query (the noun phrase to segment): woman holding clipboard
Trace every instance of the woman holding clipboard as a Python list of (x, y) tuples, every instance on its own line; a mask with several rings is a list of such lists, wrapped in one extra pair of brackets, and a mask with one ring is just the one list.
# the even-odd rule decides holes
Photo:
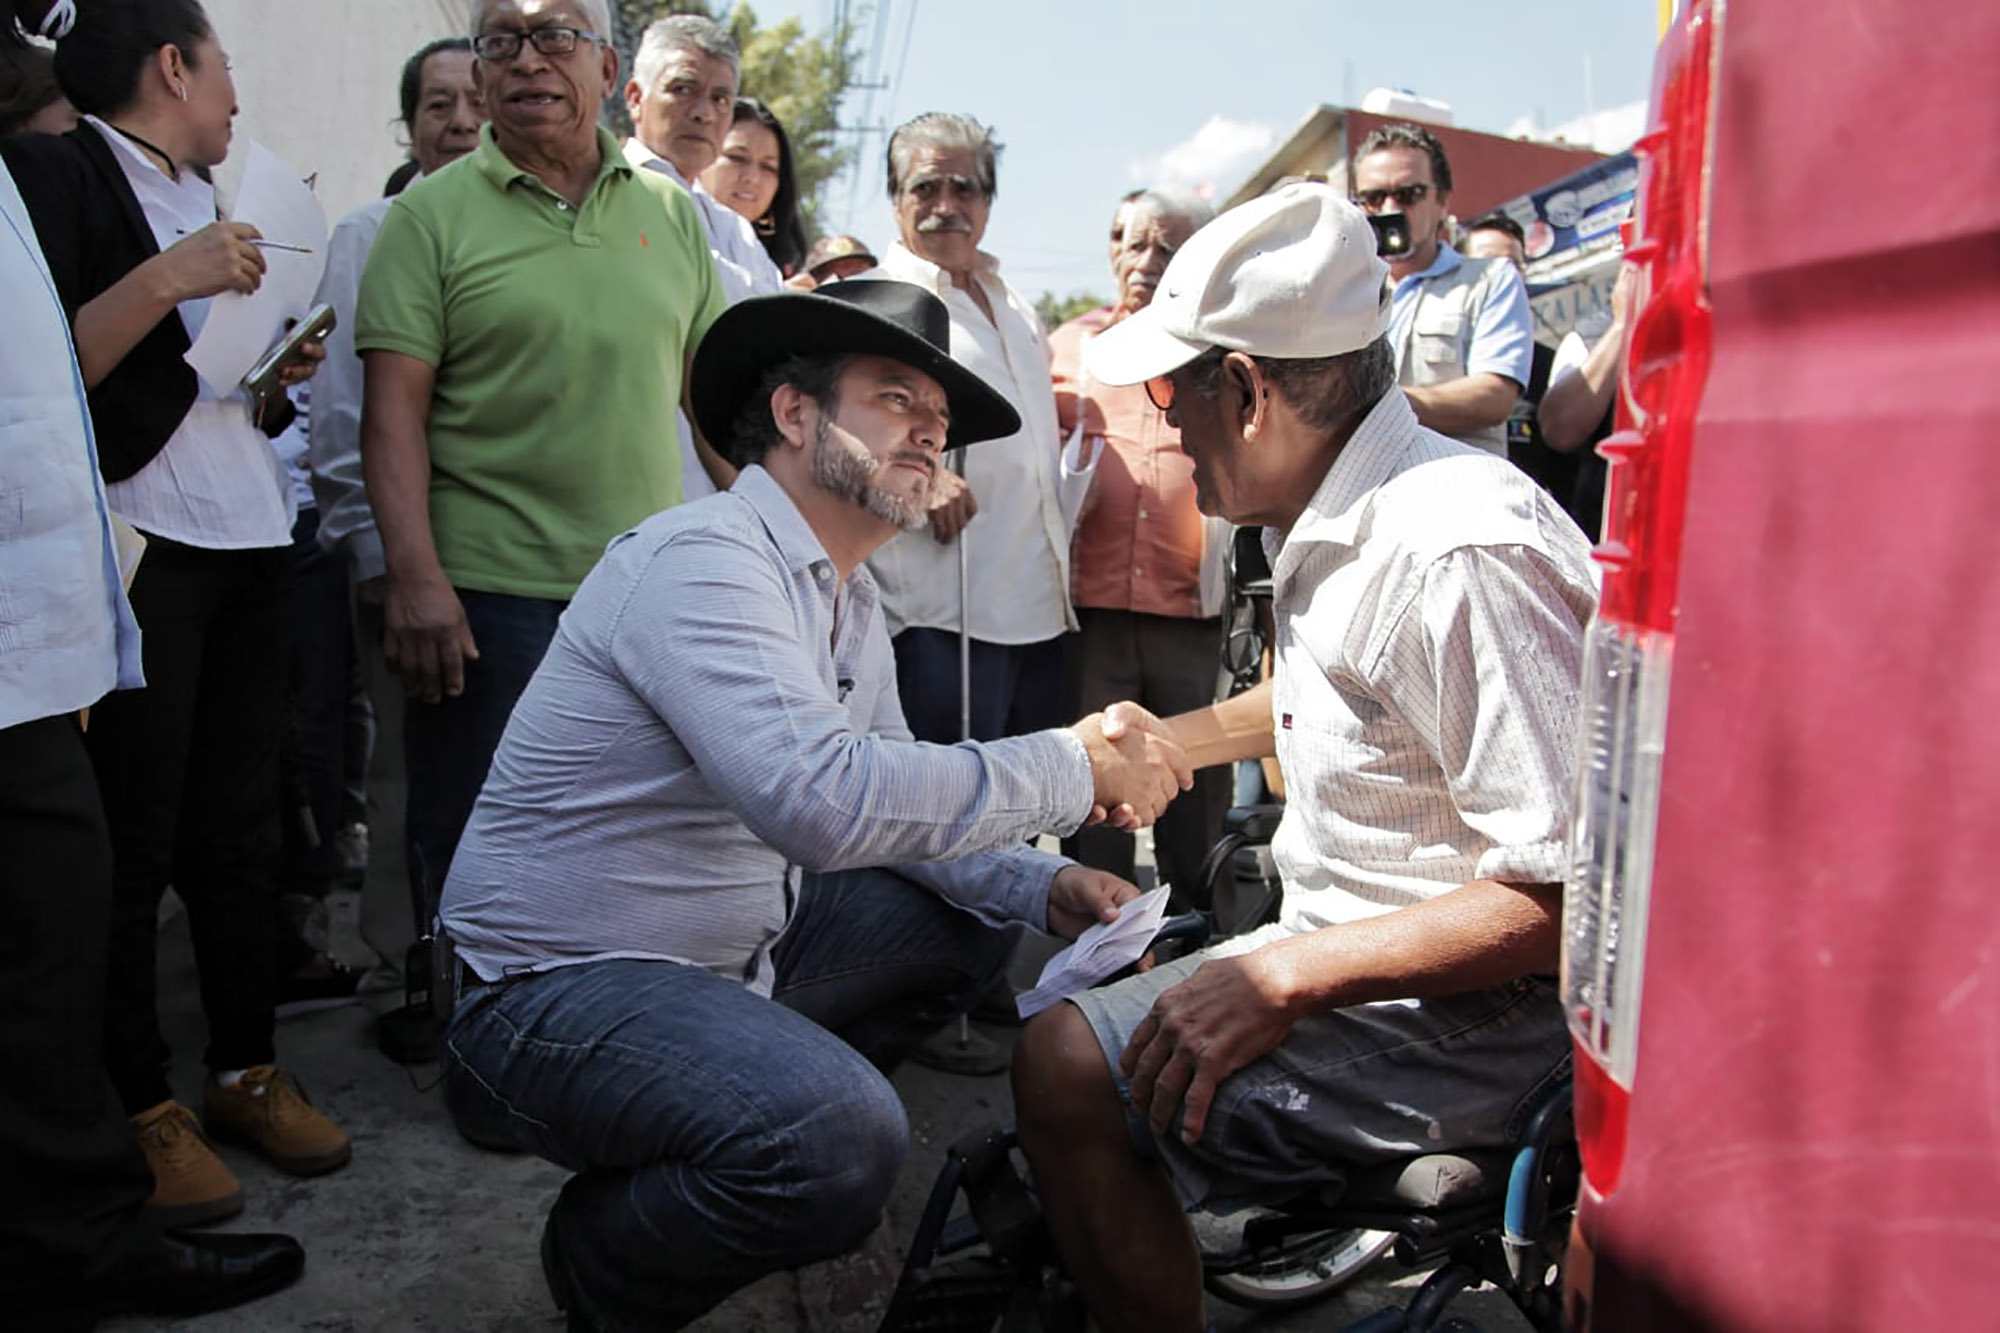
[[(169, 882), (187, 906), (209, 1036), (204, 1106), (207, 1133), (245, 1141), (287, 1172), (311, 1175), (346, 1164), (349, 1140), (274, 1062), (274, 868), (279, 839), (278, 755), (286, 718), (285, 595), (292, 517), (286, 478), (266, 436), (292, 415), (282, 392), (259, 404), (237, 386), (205, 383), (183, 359), (218, 293), (255, 291), (265, 268), (254, 228), (220, 221), (206, 173), (228, 155), (237, 100), (227, 57), (197, 0), (76, 0), (73, 25), (55, 44), (55, 76), (84, 122), (65, 136), (21, 136), (0, 147), (25, 201), (71, 326), (93, 416), (109, 506), (148, 542), (129, 594), (142, 634), (146, 688), (110, 696), (93, 714), (86, 739), (111, 832), (115, 860), (104, 1058), (155, 1176), (154, 1211), (171, 1226), (218, 1219), (241, 1209), (243, 1192), (187, 1109), (172, 1098), (155, 1000), (158, 903)], [(279, 379), (285, 387), (311, 376), (319, 348), (309, 343)]]

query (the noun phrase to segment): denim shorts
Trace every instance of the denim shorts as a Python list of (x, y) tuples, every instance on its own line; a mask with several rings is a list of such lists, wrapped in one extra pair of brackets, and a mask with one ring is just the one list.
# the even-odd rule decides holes
[(1276, 1050), (1226, 1079), (1217, 1090), (1201, 1139), (1189, 1146), (1177, 1134), (1155, 1136), (1146, 1118), (1131, 1108), (1129, 1083), (1118, 1070), (1120, 1055), (1158, 996), (1214, 956), (1242, 953), (1287, 935), (1282, 927), (1272, 926), (1107, 987), (1070, 997), (1090, 1024), (1111, 1068), (1137, 1148), (1166, 1164), (1187, 1206), (1222, 1212), (1314, 1194), (1336, 1196), (1351, 1169), (1430, 1152), (1461, 1152), (1506, 1147), (1520, 1131), (1524, 1106), (1551, 1080), (1567, 1074), (1570, 1050), (1553, 979), (1530, 977), (1485, 989), (1433, 999), (1389, 1001), (1338, 1009), (1301, 1021)]

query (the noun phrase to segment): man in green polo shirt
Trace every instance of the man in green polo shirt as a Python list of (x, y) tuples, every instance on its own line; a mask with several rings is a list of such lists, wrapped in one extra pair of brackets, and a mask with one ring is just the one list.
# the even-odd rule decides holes
[(605, 0), (474, 0), (475, 76), (491, 118), (475, 153), (417, 183), (390, 208), (371, 254), (357, 304), (355, 345), (365, 361), (364, 474), (385, 551), (384, 650), (414, 698), (405, 718), (411, 872), (433, 903), (514, 703), (544, 654), (563, 606), (614, 535), (682, 499), (676, 417), (691, 351), (724, 304), (703, 229), (688, 195), (660, 177), (632, 169), (595, 116), (618, 83)]

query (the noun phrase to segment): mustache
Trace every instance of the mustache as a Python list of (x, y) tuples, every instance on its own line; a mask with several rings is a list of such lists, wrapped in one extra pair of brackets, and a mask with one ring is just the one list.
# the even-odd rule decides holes
[(971, 229), (968, 222), (954, 215), (933, 215), (919, 221), (915, 229), (921, 234), (944, 232), (952, 232), (969, 233)]

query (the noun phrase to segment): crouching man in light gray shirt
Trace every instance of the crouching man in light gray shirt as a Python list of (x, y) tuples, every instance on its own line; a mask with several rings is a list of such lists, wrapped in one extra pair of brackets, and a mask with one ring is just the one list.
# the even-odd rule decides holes
[(543, 1269), (574, 1327), (677, 1328), (762, 1274), (832, 1256), (858, 1244), (875, 1225), (904, 1153), (908, 1126), (884, 1070), (998, 975), (1015, 920), (1071, 938), (1137, 894), (1128, 882), (1023, 847), (1038, 832), (1064, 833), (1105, 810), (1120, 823), (1147, 823), (1190, 780), (1184, 754), (1136, 707), (1118, 741), (1106, 740), (1102, 719), (993, 743), (940, 746), (912, 742), (900, 708), (889, 641), (865, 558), (896, 532), (926, 525), (943, 448), (1014, 434), (1019, 420), (1003, 398), (950, 359), (947, 312), (934, 296), (902, 282), (847, 281), (822, 293), (759, 297), (730, 309), (708, 332), (693, 365), (696, 424), (744, 466), (733, 491), (660, 514), (613, 542), (564, 615), (553, 644), (513, 714), (449, 874), (441, 915), (461, 961), (460, 997), (444, 1044), (450, 1106), (469, 1137), (511, 1143), (573, 1170), (543, 1232)]

